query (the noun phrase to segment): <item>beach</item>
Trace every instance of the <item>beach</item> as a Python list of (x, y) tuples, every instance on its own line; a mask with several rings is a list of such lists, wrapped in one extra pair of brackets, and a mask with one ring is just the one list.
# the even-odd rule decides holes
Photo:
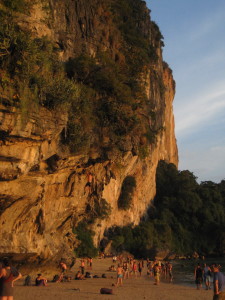
[[(146, 265), (144, 269), (142, 277), (130, 278), (123, 281), (123, 286), (117, 287), (113, 287), (112, 284), (116, 282), (116, 272), (112, 272), (106, 271), (112, 263), (112, 258), (107, 258), (105, 259), (93, 259), (93, 270), (89, 271), (94, 275), (98, 275), (100, 278), (90, 278), (83, 280), (73, 280), (69, 282), (63, 282), (55, 283), (49, 282), (47, 287), (23, 286), (25, 276), (20, 280), (15, 285), (14, 296), (14, 300), (54, 300), (87, 299), (93, 300), (98, 299), (106, 300), (111, 299), (131, 300), (134, 299), (173, 300), (212, 300), (213, 296), (212, 290), (207, 291), (206, 289), (197, 290), (195, 285), (191, 286), (187, 286), (180, 284), (176, 284), (176, 279), (172, 284), (163, 279), (159, 286), (154, 285), (154, 279), (146, 276)], [(100, 289), (104, 287), (113, 289), (113, 295), (104, 295), (100, 294)], [(79, 261), (77, 261), (74, 270), (79, 270)], [(107, 278), (102, 278), (100, 277), (104, 272)], [(50, 281), (54, 277), (46, 276)], [(35, 277), (32, 276), (32, 283), (34, 284)], [(74, 272), (70, 274), (74, 276)]]

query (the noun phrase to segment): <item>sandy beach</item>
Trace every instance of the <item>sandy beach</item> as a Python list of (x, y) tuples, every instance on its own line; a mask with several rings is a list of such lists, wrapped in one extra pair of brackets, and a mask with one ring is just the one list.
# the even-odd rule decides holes
[[(91, 299), (89, 300), (100, 299), (104, 300), (109, 299), (122, 299), (120, 300), (141, 299), (168, 300), (210, 300), (213, 298), (213, 294), (212, 290), (208, 291), (204, 290), (197, 290), (194, 284), (190, 287), (176, 283), (176, 279), (172, 284), (163, 280), (159, 286), (155, 286), (153, 279), (146, 276), (146, 267), (144, 268), (142, 277), (125, 279), (123, 286), (116, 288), (111, 285), (116, 282), (116, 272), (110, 272), (106, 271), (112, 263), (112, 259), (106, 258), (108, 259), (95, 259), (93, 262), (93, 270), (89, 271), (94, 275), (101, 276), (104, 272), (108, 278), (92, 278), (80, 281), (74, 280), (70, 282), (53, 283), (49, 282), (47, 287), (23, 286), (24, 278), (16, 282), (14, 293), (14, 300), (48, 300)], [(113, 288), (114, 295), (100, 295), (100, 289), (101, 287)], [(75, 266), (75, 270), (78, 270), (79, 266), (79, 260)], [(33, 284), (35, 278), (32, 276)], [(49, 276), (49, 281), (53, 278)], [(80, 291), (77, 290), (79, 287)]]

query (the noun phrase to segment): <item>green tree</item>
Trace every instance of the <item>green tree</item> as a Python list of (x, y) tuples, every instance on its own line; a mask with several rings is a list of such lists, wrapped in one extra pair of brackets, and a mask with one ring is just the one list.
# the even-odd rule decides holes
[(76, 255), (79, 257), (93, 257), (97, 256), (98, 252), (98, 249), (94, 246), (93, 241), (94, 232), (91, 230), (87, 228), (87, 225), (85, 221), (84, 222), (80, 222), (76, 228), (74, 229), (74, 233), (75, 233), (78, 240), (79, 240), (79, 244), (77, 248), (75, 250)]

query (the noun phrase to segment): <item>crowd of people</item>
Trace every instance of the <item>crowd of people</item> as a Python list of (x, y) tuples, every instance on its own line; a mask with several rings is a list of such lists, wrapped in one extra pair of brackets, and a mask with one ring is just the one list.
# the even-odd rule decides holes
[[(129, 256), (125, 258), (121, 256), (113, 256), (112, 261), (113, 259), (113, 264), (109, 267), (108, 271), (117, 271), (117, 281), (115, 285), (116, 286), (122, 285), (123, 283), (123, 279), (126, 279), (134, 277), (134, 278), (141, 277), (143, 273), (143, 269), (146, 267), (146, 274), (150, 277), (154, 277), (155, 281), (154, 282), (155, 285), (159, 285), (161, 276), (166, 279), (168, 278), (171, 283), (173, 279), (172, 270), (172, 264), (169, 262), (161, 263), (163, 262), (155, 260), (153, 261), (147, 259), (145, 267), (145, 263), (144, 259), (139, 260), (135, 260), (135, 259)], [(116, 269), (114, 264), (118, 261), (119, 262), (117, 268), (118, 269)]]
[(221, 271), (221, 265), (215, 263), (210, 266), (208, 264), (204, 263), (202, 267), (199, 262), (195, 268), (194, 273), (196, 286), (198, 290), (203, 288), (203, 283), (205, 286), (206, 291), (211, 289), (211, 281), (213, 277), (213, 284), (214, 296), (213, 300), (225, 300), (225, 277), (224, 275)]
[[(173, 282), (173, 267), (172, 263), (168, 261), (164, 262), (157, 260), (143, 259), (137, 260), (130, 256), (123, 257), (122, 255), (118, 256), (112, 256), (112, 263), (107, 271), (116, 272), (117, 281), (111, 285), (117, 287), (123, 285), (123, 280), (140, 277), (145, 274), (149, 277), (154, 279), (154, 284), (159, 285), (162, 278), (171, 283)], [(199, 262), (196, 266), (194, 270), (195, 283), (198, 290), (203, 289), (203, 285), (206, 290), (213, 288), (214, 293), (213, 300), (225, 300), (225, 277), (221, 271), (221, 266), (217, 264), (213, 264), (210, 266), (205, 263), (202, 266)], [(0, 263), (0, 300), (13, 300), (13, 286), (14, 282), (23, 276), (12, 266), (7, 258), (4, 258)], [(93, 259), (89, 257), (80, 259), (78, 270), (73, 279), (71, 274), (71, 273), (65, 261), (60, 261), (59, 266), (60, 270), (59, 275), (55, 275), (55, 280), (53, 279), (54, 282), (60, 282), (74, 280), (84, 280), (88, 278), (100, 278), (96, 275), (92, 276), (91, 272), (93, 267)], [(35, 286), (47, 286), (47, 279), (39, 273), (35, 280)], [(25, 282), (31, 280), (31, 276), (27, 276)], [(102, 278), (106, 278), (106, 274), (102, 274)], [(210, 286), (213, 281), (213, 287)], [(31, 284), (23, 284), (27, 286)]]

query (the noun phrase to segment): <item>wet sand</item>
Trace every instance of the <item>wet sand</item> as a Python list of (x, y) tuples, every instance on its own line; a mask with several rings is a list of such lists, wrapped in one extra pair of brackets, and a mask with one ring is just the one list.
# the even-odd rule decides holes
[[(24, 279), (17, 281), (14, 292), (14, 300), (55, 300), (86, 299), (94, 300), (97, 299), (106, 300), (110, 299), (133, 300), (145, 299), (158, 300), (212, 300), (213, 296), (212, 290), (208, 291), (204, 290), (196, 290), (195, 284), (191, 287), (179, 284), (166, 282), (164, 279), (158, 286), (154, 286), (154, 279), (146, 276), (146, 267), (144, 268), (142, 277), (125, 279), (122, 287), (112, 287), (112, 283), (116, 283), (116, 272), (110, 272), (106, 271), (112, 263), (112, 259), (106, 258), (108, 259), (95, 259), (93, 262), (93, 270), (89, 271), (94, 275), (101, 276), (104, 272), (108, 278), (92, 278), (80, 281), (74, 280), (70, 282), (54, 283), (49, 282), (47, 287), (41, 287), (31, 286), (27, 287), (23, 286)], [(114, 295), (100, 295), (100, 289), (101, 287), (113, 288)], [(78, 271), (79, 263), (75, 264), (75, 271)], [(35, 279), (32, 276), (33, 284)], [(79, 288), (81, 291), (74, 290)]]

